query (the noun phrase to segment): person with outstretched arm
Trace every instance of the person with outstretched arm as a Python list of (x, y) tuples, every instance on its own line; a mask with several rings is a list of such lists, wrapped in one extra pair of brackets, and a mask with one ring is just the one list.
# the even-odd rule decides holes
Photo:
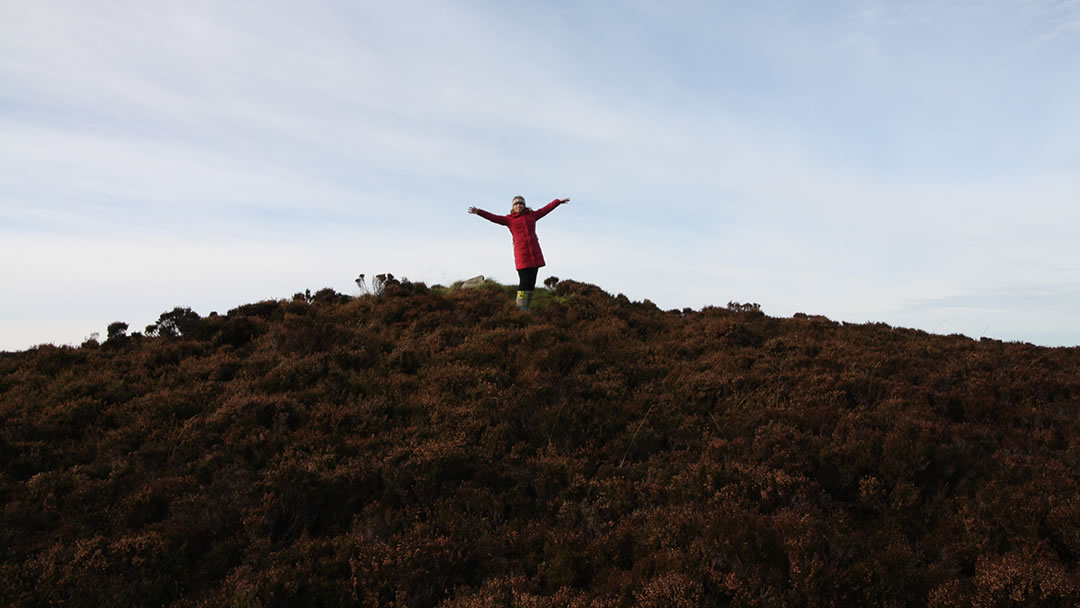
[(478, 215), (494, 223), (507, 226), (512, 233), (516, 266), (519, 276), (519, 286), (517, 294), (517, 306), (523, 310), (528, 310), (534, 291), (538, 271), (545, 263), (535, 230), (536, 222), (560, 205), (568, 203), (570, 199), (566, 198), (554, 200), (540, 209), (535, 211), (526, 206), (525, 199), (521, 196), (513, 197), (511, 213), (505, 216), (499, 216), (475, 207), (469, 207), (468, 213)]

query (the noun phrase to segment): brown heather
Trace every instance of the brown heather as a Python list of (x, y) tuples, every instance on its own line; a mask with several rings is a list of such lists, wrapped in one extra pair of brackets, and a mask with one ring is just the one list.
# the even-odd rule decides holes
[(479, 608), (493, 607), (892, 606), (1078, 606), (1080, 596), (1080, 351), (930, 334), (876, 324), (839, 324), (820, 317), (770, 318), (751, 305), (668, 312), (568, 280), (524, 314), (498, 289), (448, 291), (392, 281), (381, 294), (350, 298), (331, 292), (253, 304), (207, 318), (178, 307), (142, 335), (114, 323), (105, 342), (0, 354), (0, 606), (67, 606), (271, 607), (322, 606)]

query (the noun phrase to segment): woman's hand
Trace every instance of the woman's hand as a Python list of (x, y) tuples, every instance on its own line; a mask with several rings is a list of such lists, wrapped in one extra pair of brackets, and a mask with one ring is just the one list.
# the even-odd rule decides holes
[(468, 211), (469, 214), (476, 214), (477, 210), (478, 209), (474, 206), (470, 206), (467, 211)]
[(571, 200), (568, 198), (563, 198), (565, 199), (560, 199), (557, 201), (561, 204), (565, 204), (569, 202)]

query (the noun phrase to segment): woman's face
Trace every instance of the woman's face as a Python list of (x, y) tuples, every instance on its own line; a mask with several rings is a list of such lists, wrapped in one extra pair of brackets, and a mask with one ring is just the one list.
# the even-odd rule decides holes
[(512, 213), (521, 213), (525, 208), (524, 202), (520, 201), (515, 201), (512, 205)]

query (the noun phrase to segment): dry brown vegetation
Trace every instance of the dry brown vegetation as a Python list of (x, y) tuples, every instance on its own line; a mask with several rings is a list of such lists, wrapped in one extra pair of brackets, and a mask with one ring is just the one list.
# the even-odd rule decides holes
[(568, 280), (542, 308), (521, 314), (498, 288), (439, 292), (418, 284), (389, 284), (381, 295), (350, 298), (325, 290), (311, 297), (256, 303), (208, 318), (177, 308), (140, 336), (115, 323), (106, 342), (0, 354), (0, 606), (391, 606), (461, 608), (500, 606), (1075, 606), (1080, 600), (1080, 348), (1054, 349), (808, 317), (770, 318), (750, 305), (668, 312)]

